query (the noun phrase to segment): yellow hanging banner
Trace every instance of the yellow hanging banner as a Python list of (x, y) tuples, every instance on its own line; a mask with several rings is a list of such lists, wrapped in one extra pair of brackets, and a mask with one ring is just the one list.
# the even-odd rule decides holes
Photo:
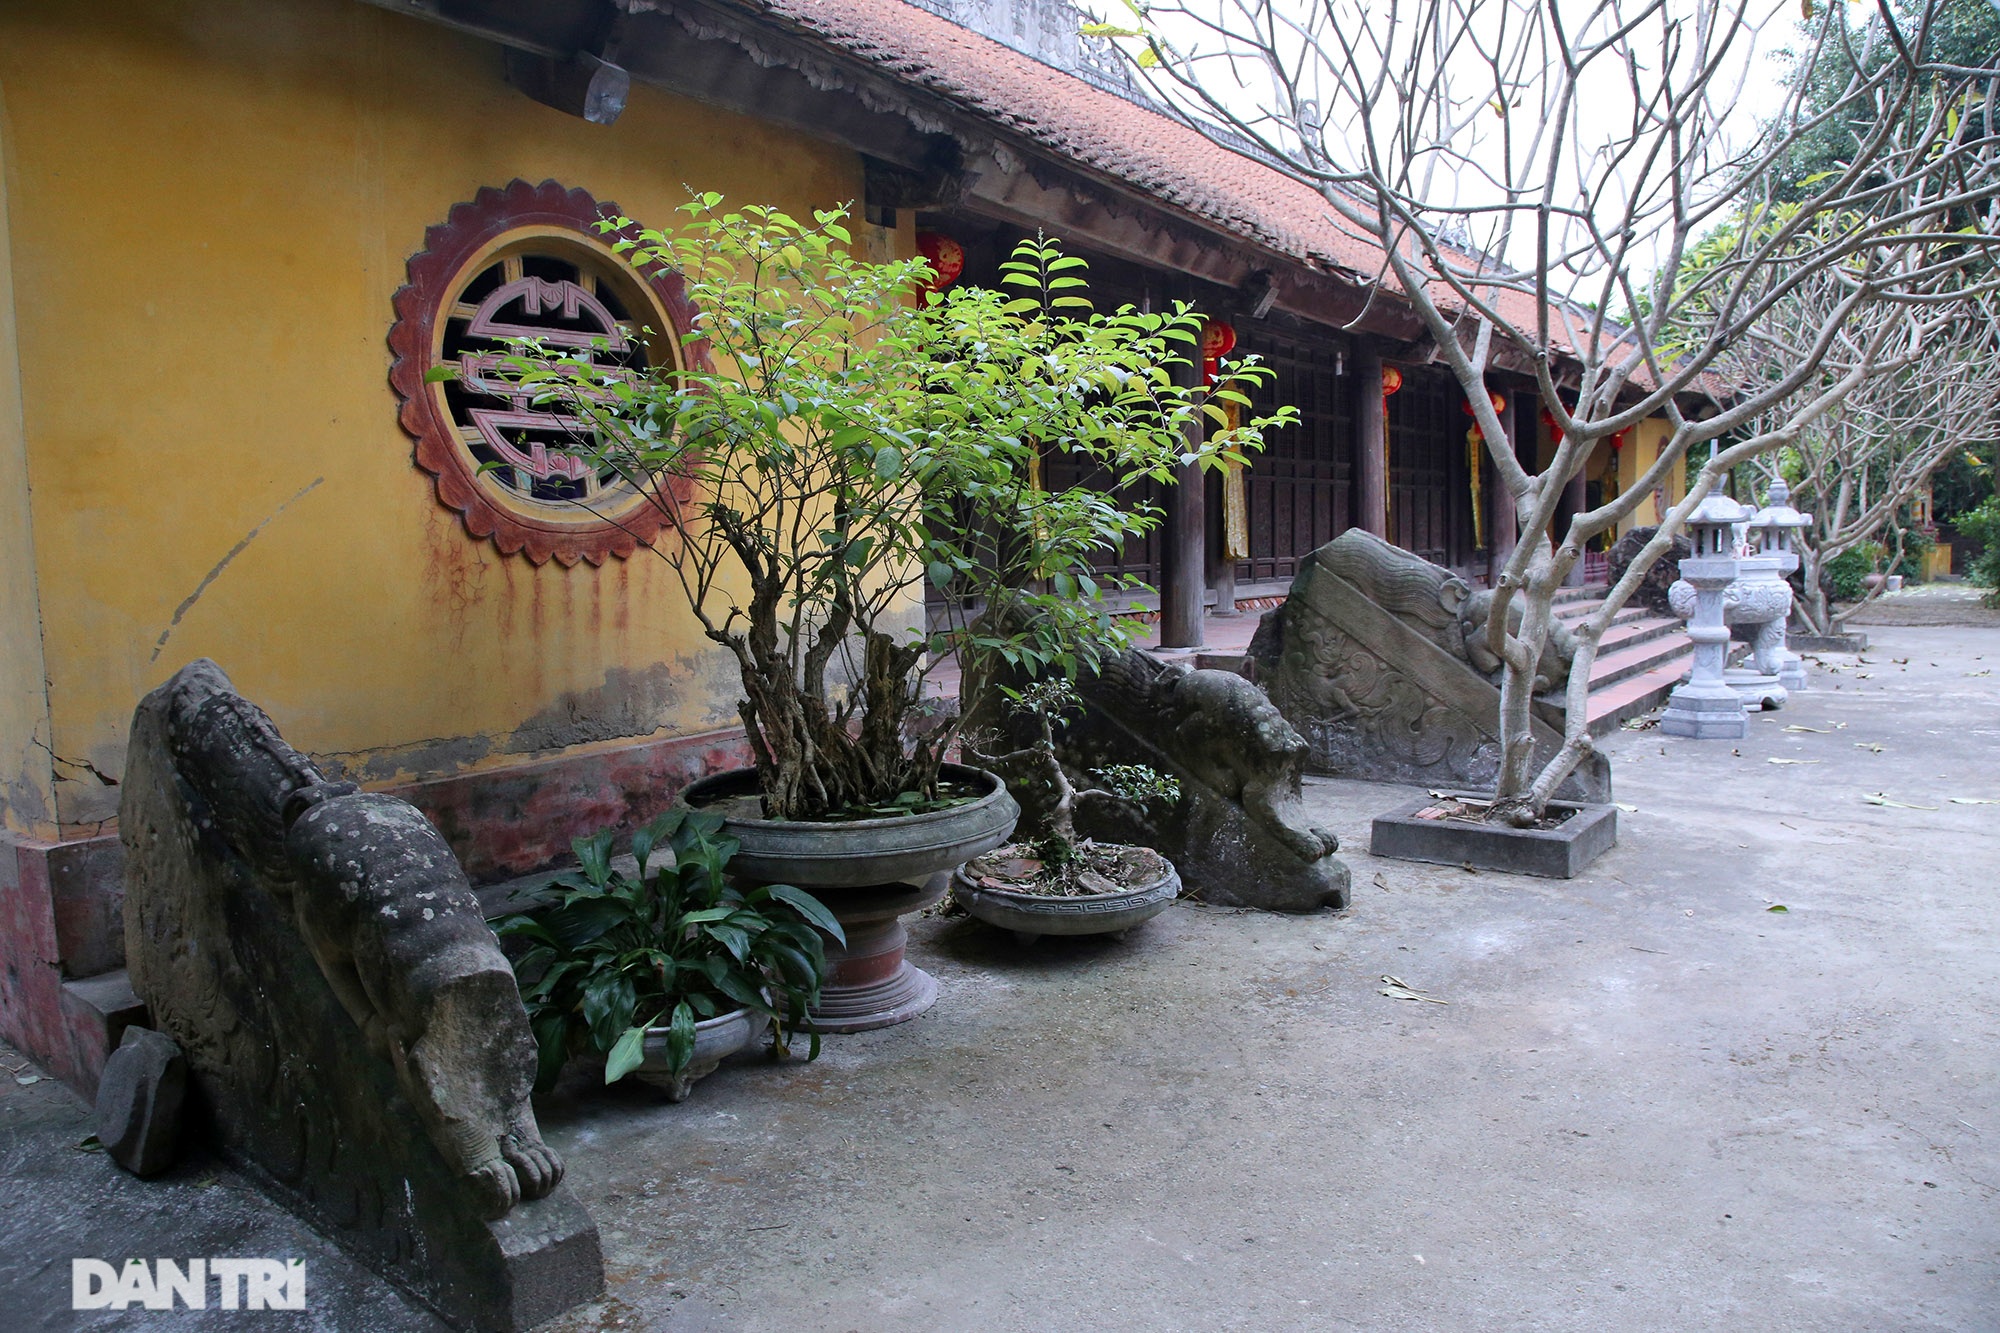
[[(1233, 562), (1249, 560), (1246, 464), (1230, 462), (1225, 464), (1222, 482), (1224, 559)], [(1240, 405), (1231, 404), (1226, 407), (1227, 427), (1233, 430), (1240, 424)]]

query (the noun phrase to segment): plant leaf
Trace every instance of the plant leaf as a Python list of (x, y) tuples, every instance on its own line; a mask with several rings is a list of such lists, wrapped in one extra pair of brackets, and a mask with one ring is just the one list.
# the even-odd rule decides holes
[(604, 1080), (607, 1085), (616, 1082), (643, 1063), (646, 1026), (640, 1025), (626, 1029), (606, 1057)]
[(787, 884), (774, 884), (765, 887), (769, 896), (785, 902), (810, 924), (830, 936), (838, 943), (845, 945), (846, 939), (843, 928), (831, 912), (819, 899), (802, 889)]

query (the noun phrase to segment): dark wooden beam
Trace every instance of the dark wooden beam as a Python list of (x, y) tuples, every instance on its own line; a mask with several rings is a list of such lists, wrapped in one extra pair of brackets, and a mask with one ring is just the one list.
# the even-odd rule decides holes
[(609, 125), (616, 121), (625, 107), (630, 87), (630, 74), (618, 65), (588, 52), (580, 52), (567, 60), (512, 48), (506, 51), (506, 68), (508, 81), (533, 100), (595, 124)]
[(1357, 342), (1352, 355), (1352, 383), (1354, 417), (1357, 425), (1354, 475), (1356, 479), (1358, 525), (1375, 536), (1387, 538), (1388, 488), (1388, 451), (1386, 412), (1382, 389), (1383, 360), (1379, 353), (1366, 343)]
[[(1203, 646), (1205, 630), (1206, 534), (1205, 480), (1198, 466), (1190, 465), (1176, 469), (1176, 484), (1168, 490), (1165, 541), (1165, 569), (1160, 596), (1161, 614), (1159, 645), (1163, 648), (1195, 648)], [(1186, 387), (1199, 386), (1202, 373), (1198, 355), (1176, 368), (1175, 380)], [(1190, 452), (1200, 447), (1204, 427), (1198, 417), (1186, 427)]]

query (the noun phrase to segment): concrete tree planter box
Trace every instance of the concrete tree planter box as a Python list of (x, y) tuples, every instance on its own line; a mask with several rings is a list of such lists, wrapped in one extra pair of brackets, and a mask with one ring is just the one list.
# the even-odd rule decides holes
[(1787, 646), (1795, 652), (1832, 653), (1858, 653), (1868, 650), (1868, 636), (1864, 633), (1847, 633), (1823, 636), (1793, 633), (1787, 636)]
[(1489, 799), (1472, 793), (1448, 793), (1443, 797), (1427, 796), (1376, 818), (1372, 823), (1371, 854), (1383, 857), (1472, 867), (1551, 878), (1573, 878), (1616, 842), (1616, 805), (1550, 802), (1550, 811), (1569, 810), (1572, 815), (1552, 829), (1522, 829), (1462, 819), (1422, 816), (1452, 798)]

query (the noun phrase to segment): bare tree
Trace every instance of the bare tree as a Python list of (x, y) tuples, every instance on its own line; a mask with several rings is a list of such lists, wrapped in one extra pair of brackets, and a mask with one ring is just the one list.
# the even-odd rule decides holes
[[(1959, 302), (1911, 312), (1905, 332), (1911, 344), (1850, 390), (1841, 402), (1804, 430), (1768, 466), (1793, 476), (1792, 503), (1814, 518), (1801, 549), (1803, 593), (1795, 612), (1814, 634), (1837, 634), (1846, 613), (1835, 615), (1823, 572), (1832, 561), (1888, 534), (1892, 544), (1885, 566), (1893, 569), (1905, 552), (1905, 528), (1898, 518), (1944, 464), (1972, 445), (2000, 439), (2000, 301), (1984, 292)], [(1725, 373), (1732, 382), (1749, 384), (1778, 375), (1801, 354), (1804, 343), (1824, 321), (1826, 303), (1838, 298), (1838, 286), (1823, 273), (1819, 281), (1801, 286), (1725, 354)], [(1845, 331), (1824, 360), (1814, 386), (1843, 376), (1855, 349), (1853, 332)], [(1781, 424), (1796, 405), (1790, 400), (1775, 407), (1751, 431)]]
[[(1908, 354), (1922, 308), (1992, 282), (1996, 216), (1995, 71), (1940, 64), (1924, 56), (1938, 0), (1909, 21), (1883, 8), (1857, 29), (1838, 5), (1786, 36), (1798, 45), (1789, 99), (1770, 124), (1745, 135), (1731, 113), (1763, 45), (1763, 0), (1204, 0), (1168, 0), (1145, 7), (1126, 47), (1156, 93), (1186, 122), (1316, 188), (1333, 223), (1380, 253), (1379, 298), (1408, 301), (1464, 392), (1518, 518), (1519, 540), (1497, 580), (1488, 644), (1503, 663), (1496, 818), (1530, 823), (1591, 748), (1586, 712), (1589, 674), (1601, 634), (1696, 504), (1729, 468), (1793, 439), (1885, 361)], [(1528, 720), (1537, 663), (1553, 622), (1552, 600), (1592, 538), (1615, 528), (1702, 443), (1725, 441), (1600, 608), (1578, 628), (1563, 745), (1537, 756)], [(1559, 499), (1598, 441), (1658, 415), (1672, 426), (1658, 459), (1636, 485), (1555, 530)], [(1769, 382), (1729, 384), (1723, 355), (1802, 285), (1830, 272), (1840, 292), (1813, 327), (1795, 330), (1796, 361)], [(1523, 466), (1484, 382), (1494, 370), (1531, 375), (1560, 438), (1541, 472)], [(1808, 182), (1803, 200), (1777, 204), (1769, 170), (1800, 136), (1834, 126), (1854, 139), (1844, 163)], [(1796, 74), (1825, 66), (1854, 70), (1835, 93)], [(1698, 242), (1708, 262), (1684, 265)], [(1838, 374), (1820, 373), (1839, 346)]]

